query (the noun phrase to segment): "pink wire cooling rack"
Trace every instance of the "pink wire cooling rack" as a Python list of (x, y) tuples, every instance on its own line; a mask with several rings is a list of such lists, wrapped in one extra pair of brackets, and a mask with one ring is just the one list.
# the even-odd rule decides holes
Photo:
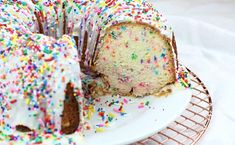
[(212, 101), (208, 91), (206, 87), (202, 81), (198, 78), (196, 74), (194, 74), (191, 70), (187, 69), (191, 78), (192, 84), (192, 97), (190, 103), (187, 108), (181, 115), (177, 120), (172, 123), (167, 127), (163, 130), (148, 138), (138, 142), (134, 144), (137, 145), (157, 145), (155, 144), (164, 145), (191, 145), (196, 144), (205, 132), (210, 122), (212, 114)]

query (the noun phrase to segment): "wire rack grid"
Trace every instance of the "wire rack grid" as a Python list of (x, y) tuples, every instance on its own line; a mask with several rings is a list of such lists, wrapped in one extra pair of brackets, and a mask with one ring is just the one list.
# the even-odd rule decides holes
[(187, 108), (176, 120), (163, 130), (148, 138), (138, 142), (134, 144), (136, 145), (190, 145), (195, 145), (205, 132), (210, 122), (212, 114), (212, 100), (210, 96), (209, 92), (204, 84), (197, 76), (197, 75), (187, 68), (187, 72), (188, 71), (191, 78), (192, 90), (192, 97), (190, 103)]

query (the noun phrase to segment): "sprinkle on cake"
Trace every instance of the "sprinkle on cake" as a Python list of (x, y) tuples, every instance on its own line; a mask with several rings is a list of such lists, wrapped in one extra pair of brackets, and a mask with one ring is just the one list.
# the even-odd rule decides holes
[[(93, 113), (98, 113), (101, 119), (107, 123), (97, 125), (97, 132), (105, 131), (101, 128), (108, 125), (116, 116), (110, 112), (105, 117), (105, 112), (100, 108), (96, 111), (92, 105), (83, 107), (83, 94), (88, 98), (110, 94), (115, 95), (139, 96), (154, 95), (167, 85), (178, 82), (185, 87), (190, 87), (189, 81), (187, 80), (188, 74), (178, 69), (176, 46), (174, 36), (170, 27), (166, 26), (166, 21), (159, 12), (152, 7), (149, 3), (143, 0), (108, 0), (104, 1), (98, 0), (79, 1), (61, 0), (2, 0), (0, 4), (0, 111), (0, 141), (15, 143), (24, 143), (29, 144), (34, 143), (63, 144), (77, 144), (81, 142), (76, 137), (82, 132), (83, 126), (83, 116), (91, 118)], [(113, 108), (114, 113), (124, 116), (128, 113), (124, 111), (124, 105), (128, 103), (128, 100), (123, 100), (120, 106)], [(138, 105), (138, 109), (142, 109), (150, 103), (143, 102)], [(15, 129), (24, 133), (14, 134)], [(110, 102), (111, 106), (118, 102)], [(89, 110), (87, 114), (84, 113), (85, 110)], [(65, 135), (73, 133), (73, 136)]]

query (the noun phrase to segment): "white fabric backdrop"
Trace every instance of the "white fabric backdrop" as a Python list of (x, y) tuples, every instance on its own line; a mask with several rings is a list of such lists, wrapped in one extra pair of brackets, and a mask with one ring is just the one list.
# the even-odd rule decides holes
[(213, 100), (213, 114), (211, 122), (208, 129), (203, 137), (199, 142), (199, 145), (235, 145), (235, 70), (235, 0), (156, 0), (158, 1), (150, 0), (156, 8), (157, 7), (162, 14), (167, 17), (168, 21), (173, 27), (175, 33), (178, 46), (179, 55), (181, 63), (188, 67), (201, 78), (208, 88)]

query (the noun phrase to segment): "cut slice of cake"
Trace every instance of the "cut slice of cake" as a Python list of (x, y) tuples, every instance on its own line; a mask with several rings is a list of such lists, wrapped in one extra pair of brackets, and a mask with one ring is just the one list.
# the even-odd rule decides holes
[(158, 92), (162, 88), (168, 84), (174, 83), (176, 79), (175, 70), (174, 58), (171, 46), (169, 40), (165, 36), (161, 35), (158, 30), (146, 24), (140, 23), (127, 22), (125, 23), (121, 23), (112, 26), (106, 30), (106, 34), (102, 39), (97, 58), (94, 64), (94, 67), (97, 72), (101, 74), (104, 79), (109, 82), (111, 88), (120, 94), (125, 95), (143, 95), (152, 94)]

